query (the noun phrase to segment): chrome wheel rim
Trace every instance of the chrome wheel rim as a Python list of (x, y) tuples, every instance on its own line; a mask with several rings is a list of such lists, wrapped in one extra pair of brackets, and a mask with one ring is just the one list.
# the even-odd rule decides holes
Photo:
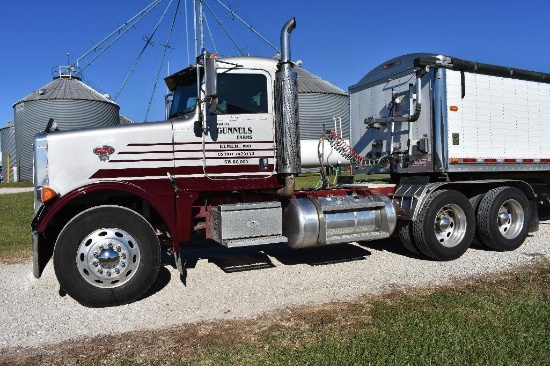
[(497, 225), (501, 235), (507, 239), (512, 239), (518, 236), (521, 232), (523, 228), (524, 223), (525, 215), (524, 211), (520, 203), (515, 200), (511, 199), (504, 202), (501, 206), (498, 211), (497, 220)]
[(466, 232), (466, 216), (464, 210), (459, 206), (455, 204), (448, 204), (441, 208), (436, 215), (434, 225), (435, 236), (439, 243), (445, 247), (451, 248), (456, 246), (462, 242)]
[(112, 288), (120, 286), (129, 281), (137, 271), (140, 264), (140, 252), (138, 243), (127, 231), (116, 228), (103, 228), (95, 231), (86, 236), (81, 242), (77, 250), (76, 262), (79, 273), (88, 283), (96, 287), (105, 288)]

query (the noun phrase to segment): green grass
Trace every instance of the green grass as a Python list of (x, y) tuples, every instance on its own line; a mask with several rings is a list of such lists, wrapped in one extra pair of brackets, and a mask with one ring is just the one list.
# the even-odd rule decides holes
[(33, 183), (29, 182), (22, 182), (12, 183), (14, 182), (7, 183), (5, 180), (4, 182), (0, 182), (0, 188), (13, 188), (32, 187), (33, 185)]
[[(296, 179), (296, 189), (303, 189), (319, 187), (320, 183), (320, 173), (305, 173), (299, 175)], [(389, 175), (385, 174), (376, 174), (370, 175), (364, 174), (354, 175), (354, 181), (368, 181), (374, 183), (388, 183)], [(335, 176), (330, 174), (327, 178), (331, 187), (335, 184)], [(341, 175), (349, 175), (349, 173), (345, 172)]]
[[(30, 258), (32, 254), (32, 248), (31, 229), (30, 225), (34, 215), (33, 202), (33, 192), (26, 192), (24, 193), (4, 194), (0, 196), (0, 261), (13, 261)], [(21, 185), (16, 186), (21, 188)]]

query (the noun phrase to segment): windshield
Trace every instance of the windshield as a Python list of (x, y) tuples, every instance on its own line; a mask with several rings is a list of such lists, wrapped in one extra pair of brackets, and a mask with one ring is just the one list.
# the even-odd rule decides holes
[(194, 111), (197, 101), (197, 94), (196, 73), (194, 69), (190, 69), (188, 68), (168, 77), (166, 80), (168, 86), (173, 93), (173, 96), (170, 108), (169, 118), (174, 118), (188, 114)]

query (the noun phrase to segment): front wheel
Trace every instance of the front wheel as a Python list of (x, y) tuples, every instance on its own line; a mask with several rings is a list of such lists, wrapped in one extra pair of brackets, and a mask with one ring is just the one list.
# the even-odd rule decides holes
[(413, 221), (412, 233), (415, 242), (418, 248), (422, 253), (431, 258), (437, 260), (451, 260), (456, 259), (463, 255), (469, 247), (472, 242), (475, 231), (475, 217), (473, 208), (468, 198), (458, 191), (450, 190), (440, 190), (430, 194), (418, 215), (417, 220)]
[(159, 242), (154, 230), (146, 219), (137, 213), (127, 208), (118, 206), (99, 206), (87, 210), (74, 217), (62, 230), (55, 245), (54, 254), (54, 269), (61, 286), (70, 296), (83, 305), (93, 307), (101, 307), (125, 304), (136, 300), (146, 292), (156, 279), (161, 261)]

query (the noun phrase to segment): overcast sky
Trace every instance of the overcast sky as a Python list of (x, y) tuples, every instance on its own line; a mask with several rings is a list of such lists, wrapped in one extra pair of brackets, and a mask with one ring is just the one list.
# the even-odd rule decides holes
[[(369, 1), (365, 0), (338, 1), (278, 0), (222, 0), (227, 5), (278, 48), (280, 30), (285, 21), (294, 16), (297, 20), (297, 28), (291, 37), (292, 59), (303, 61), (303, 67), (345, 90), (357, 82), (371, 69), (389, 59), (406, 53), (429, 52), (454, 56), (469, 60), (515, 67), (550, 73), (550, 0), (499, 1), (487, 0), (438, 1), (418, 0)], [(53, 67), (73, 62), (152, 2), (148, 0), (2, 0), (0, 15), (0, 36), (2, 41), (0, 105), (0, 128), (13, 118), (13, 104), (51, 81)], [(181, 0), (172, 38), (166, 49), (167, 38), (178, 0), (174, 0), (140, 62), (116, 101), (121, 107), (121, 114), (136, 122), (144, 121), (159, 68), (161, 77), (148, 114), (148, 121), (162, 120), (164, 116), (164, 95), (166, 91), (163, 80), (169, 69), (171, 73), (186, 66), (193, 57), (193, 37), (192, 0)], [(106, 48), (96, 50), (78, 64), (84, 69), (84, 80), (113, 98), (145, 44), (144, 38), (149, 38), (170, 0), (163, 0), (153, 11), (88, 66), (89, 61)], [(205, 6), (207, 21), (214, 40), (213, 45), (207, 30), (206, 48), (224, 55), (236, 55), (241, 50), (248, 54), (271, 57), (276, 53), (214, 0), (204, 0), (239, 48), (226, 36), (209, 9)], [(164, 63), (160, 67), (164, 49), (168, 50)], [(188, 26), (186, 32), (185, 9), (187, 4)], [(188, 53), (186, 34), (190, 36)]]

